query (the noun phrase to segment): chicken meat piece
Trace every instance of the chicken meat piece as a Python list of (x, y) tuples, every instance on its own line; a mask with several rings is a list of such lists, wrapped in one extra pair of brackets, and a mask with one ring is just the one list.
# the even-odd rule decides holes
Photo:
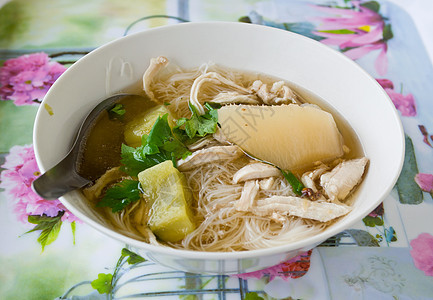
[(233, 177), (233, 182), (238, 183), (244, 181), (256, 179), (260, 179), (277, 176), (281, 176), (281, 171), (277, 168), (271, 165), (264, 163), (259, 162), (255, 162), (247, 165), (243, 167), (236, 172)]
[(213, 138), (217, 141), (222, 144), (230, 144), (230, 143), (227, 138), (224, 134), (222, 130), (218, 127), (216, 132), (213, 134)]
[(263, 216), (284, 215), (295, 216), (308, 219), (316, 220), (322, 222), (327, 222), (341, 216), (345, 215), (350, 212), (350, 207), (333, 203), (312, 201), (304, 198), (289, 196), (274, 196), (261, 200), (257, 200), (255, 205), (251, 211), (258, 216)]
[(254, 201), (259, 191), (259, 185), (257, 180), (250, 180), (245, 182), (244, 187), (243, 187), (240, 199), (235, 202), (234, 206), (237, 211), (246, 211), (250, 210), (254, 203)]
[(256, 96), (249, 94), (245, 95), (237, 92), (222, 92), (218, 94), (212, 99), (212, 102), (225, 105), (230, 104), (259, 104), (259, 101), (258, 101)]
[(364, 173), (365, 168), (369, 160), (365, 157), (362, 158), (345, 161), (342, 162), (335, 167), (329, 172), (322, 174), (320, 178), (320, 184), (328, 197), (331, 201), (335, 201), (344, 200), (352, 190), (361, 180)]
[(296, 96), (292, 89), (290, 89), (287, 85), (286, 86), (284, 81), (278, 81), (273, 84), (270, 90), (271, 93), (277, 95), (273, 100), (275, 104), (288, 103), (296, 103)]
[(250, 88), (265, 104), (269, 105), (278, 104), (282, 104), (297, 103), (296, 94), (286, 85), (284, 81), (280, 81), (273, 83), (272, 87), (269, 89), (267, 84), (263, 83), (260, 79), (253, 82)]
[(272, 189), (273, 185), (275, 181), (275, 177), (267, 177), (269, 178), (262, 179), (259, 181), (259, 185), (261, 190), (268, 190)]
[(319, 191), (318, 190), (315, 182), (328, 168), (326, 165), (322, 164), (317, 168), (312, 171), (305, 172), (301, 177), (301, 180), (305, 187), (311, 189), (315, 192)]
[(151, 89), (151, 86), (157, 73), (163, 68), (168, 65), (169, 61), (166, 57), (162, 56), (158, 56), (157, 58), (153, 58), (150, 60), (150, 64), (148, 68), (146, 70), (143, 76), (143, 88), (146, 93), (153, 102), (159, 103), (155, 97)]
[(208, 137), (204, 137), (191, 144), (187, 146), (188, 150), (193, 151), (195, 151), (205, 147), (209, 146), (213, 144), (217, 144), (218, 142), (210, 136), (206, 136)]
[(194, 152), (190, 155), (184, 159), (178, 160), (177, 164), (179, 171), (188, 171), (203, 165), (214, 162), (227, 160), (228, 161), (233, 160), (240, 157), (243, 153), (238, 146), (214, 146), (208, 148), (202, 149)]
[(245, 94), (250, 94), (249, 90), (243, 87), (215, 72), (209, 72), (204, 74), (203, 74), (196, 78), (193, 83), (191, 88), (190, 95), (190, 100), (191, 104), (195, 106), (201, 115), (205, 114), (204, 106), (199, 102), (198, 97), (199, 92), (204, 83), (212, 83), (218, 85), (225, 85)]
[(127, 177), (125, 173), (120, 170), (120, 167), (115, 167), (108, 170), (99, 178), (96, 181), (92, 186), (84, 188), (82, 193), (90, 200), (95, 201), (101, 197), (106, 187), (118, 182)]

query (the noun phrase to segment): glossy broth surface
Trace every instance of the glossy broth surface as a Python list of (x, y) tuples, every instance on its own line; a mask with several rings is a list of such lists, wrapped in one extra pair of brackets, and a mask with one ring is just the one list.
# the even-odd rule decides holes
[(88, 136), (84, 141), (85, 147), (78, 165), (78, 173), (82, 176), (93, 181), (97, 179), (107, 171), (112, 168), (120, 165), (121, 151), (121, 144), (124, 143), (124, 131), (125, 125), (137, 115), (144, 112), (155, 105), (152, 101), (138, 97), (131, 96), (122, 99), (117, 103), (122, 105), (126, 112), (122, 115), (117, 114), (110, 111), (115, 105), (108, 110), (103, 111), (96, 120)]

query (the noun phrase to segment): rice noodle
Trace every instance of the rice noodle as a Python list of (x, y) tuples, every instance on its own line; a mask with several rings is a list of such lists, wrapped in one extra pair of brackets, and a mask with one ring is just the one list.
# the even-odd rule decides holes
[[(178, 67), (169, 68), (159, 73), (152, 86), (153, 92), (156, 98), (162, 103), (170, 103), (168, 108), (173, 115), (177, 117), (189, 117), (191, 112), (188, 106), (188, 102), (190, 98), (190, 93), (194, 80), (200, 76), (209, 72), (217, 72), (225, 78), (236, 83), (246, 89), (248, 88), (247, 82), (240, 73), (232, 71), (228, 69), (220, 67), (214, 64), (202, 64), (200, 67), (194, 70), (183, 70)], [(202, 103), (209, 101), (220, 92), (233, 91), (237, 89), (226, 85), (214, 84), (204, 84), (200, 91), (199, 101)]]
[[(164, 245), (159, 243), (154, 235), (147, 225), (146, 226), (148, 212), (148, 208), (146, 204), (142, 198), (140, 200), (118, 213), (113, 213), (110, 208), (105, 208), (104, 212), (110, 222), (107, 226), (111, 227), (120, 233), (132, 238), (143, 241), (148, 242), (155, 245)], [(139, 223), (134, 217), (138, 212), (138, 210), (142, 210), (140, 214), (143, 218), (142, 217)]]
[[(243, 158), (224, 165), (214, 164), (209, 164), (188, 172), (184, 173), (193, 192), (197, 204), (196, 211), (199, 225), (197, 229), (191, 233), (179, 244), (169, 244), (174, 247), (203, 251), (240, 251), (272, 247), (304, 238), (316, 234), (322, 230), (323, 226), (305, 222), (303, 219), (290, 217), (279, 223), (263, 217), (256, 216), (250, 212), (237, 211), (233, 204), (241, 197), (243, 184), (232, 184), (233, 174), (248, 162), (247, 158)], [(292, 189), (283, 178), (277, 178), (274, 184), (275, 189), (265, 191), (261, 190), (258, 198), (264, 198), (270, 195), (293, 195)]]

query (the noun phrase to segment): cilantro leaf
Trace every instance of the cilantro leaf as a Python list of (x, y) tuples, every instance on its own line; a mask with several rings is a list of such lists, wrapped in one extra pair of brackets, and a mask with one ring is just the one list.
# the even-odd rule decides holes
[[(154, 147), (158, 147), (162, 146), (165, 142), (172, 139), (173, 137), (170, 126), (169, 127), (168, 120), (168, 114), (166, 114), (161, 117), (158, 117), (153, 126), (147, 138), (147, 145), (150, 145)], [(149, 152), (148, 154), (153, 154)]]
[(118, 103), (109, 111), (120, 116), (124, 115), (126, 112), (126, 111), (123, 105), (119, 103)]
[(98, 276), (98, 278), (92, 281), (91, 284), (92, 288), (96, 289), (100, 294), (108, 294), (111, 292), (112, 288), (112, 281), (113, 275), (108, 273), (108, 274), (103, 273), (99, 273)]
[(162, 150), (171, 153), (172, 160), (174, 159), (178, 159), (182, 158), (183, 159), (190, 155), (191, 153), (185, 146), (184, 144), (177, 139), (172, 139), (174, 140), (166, 141), (162, 147)]
[(139, 181), (126, 179), (108, 189), (107, 190), (103, 198), (97, 204), (98, 207), (110, 207), (113, 213), (120, 211), (130, 204), (140, 199)]
[(135, 148), (123, 145), (121, 150), (122, 154), (121, 162), (123, 171), (132, 176), (137, 176), (139, 172), (158, 164), (167, 160), (172, 160), (174, 163), (177, 159), (184, 158), (190, 154), (189, 150), (185, 146), (185, 145), (174, 136), (168, 122), (168, 113), (163, 116), (158, 118), (152, 128), (148, 136), (143, 136), (142, 141), (142, 146)]
[(158, 164), (161, 162), (168, 160), (171, 160), (171, 155), (166, 151), (150, 155), (145, 153), (144, 146), (142, 146), (135, 148), (122, 144), (121, 151), (121, 161), (122, 165), (121, 169), (126, 173), (132, 176), (137, 176), (139, 172)]
[(189, 139), (197, 137), (203, 137), (208, 134), (212, 134), (216, 132), (217, 128), (218, 119), (218, 115), (217, 110), (207, 103), (206, 102), (205, 106), (208, 110), (204, 115), (200, 115), (196, 107), (189, 102), (189, 107), (192, 113), (191, 119), (186, 118), (182, 118), (177, 121), (177, 125), (174, 129), (175, 133), (182, 137), (181, 139), (185, 140), (186, 138), (184, 135), (184, 132)]

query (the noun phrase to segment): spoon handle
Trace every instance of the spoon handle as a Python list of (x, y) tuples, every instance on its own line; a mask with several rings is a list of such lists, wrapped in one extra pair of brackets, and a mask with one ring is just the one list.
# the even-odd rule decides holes
[(91, 181), (79, 175), (75, 170), (73, 162), (74, 157), (68, 154), (68, 156), (53, 168), (52, 168), (35, 180), (33, 181), (32, 186), (33, 190), (40, 196), (45, 199), (50, 200), (56, 199), (62, 196), (68, 192), (82, 187), (91, 182)]

